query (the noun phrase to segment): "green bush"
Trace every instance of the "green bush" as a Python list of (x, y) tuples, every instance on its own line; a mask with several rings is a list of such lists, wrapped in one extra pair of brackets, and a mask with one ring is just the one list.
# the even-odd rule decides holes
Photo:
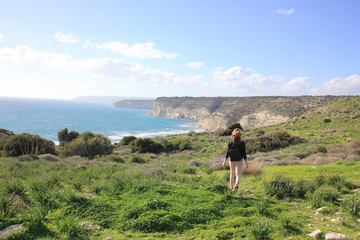
[(354, 195), (347, 196), (344, 200), (341, 205), (343, 209), (347, 210), (351, 215), (357, 216), (359, 215), (360, 207), (360, 194), (352, 194)]
[(227, 128), (227, 129), (219, 131), (217, 131), (217, 134), (220, 136), (229, 136), (231, 135), (233, 130), (236, 128), (238, 128), (242, 130), (243, 132), (243, 129), (240, 123), (234, 123), (230, 125)]
[(74, 216), (69, 215), (62, 218), (58, 219), (57, 224), (57, 226), (61, 233), (63, 233), (71, 239), (73, 239), (79, 237), (81, 234), (82, 230), (77, 222), (77, 218)]
[(13, 132), (2, 128), (0, 128), (0, 150), (4, 149), (3, 148), (3, 142), (9, 137), (15, 135)]
[(135, 136), (124, 136), (120, 141), (118, 144), (122, 146), (126, 146), (128, 145), (133, 141), (137, 139)]
[(140, 214), (139, 218), (136, 219), (131, 222), (131, 228), (138, 231), (145, 232), (167, 232), (176, 230), (180, 230), (179, 229), (177, 225), (180, 221), (181, 223), (181, 218), (178, 216), (163, 210), (159, 210), (155, 211), (148, 211), (141, 214)]
[(6, 139), (3, 144), (3, 153), (7, 156), (12, 157), (24, 155), (36, 155), (49, 153), (50, 154), (55, 154), (55, 144), (47, 139), (42, 138), (38, 135), (33, 135), (26, 133), (14, 135)]
[(312, 194), (308, 194), (307, 196), (309, 201), (312, 205), (312, 206), (317, 208), (323, 206), (324, 203), (327, 202), (336, 202), (340, 195), (338, 191), (335, 189), (331, 187), (322, 187), (318, 189)]
[(70, 142), (65, 144), (63, 148), (60, 149), (60, 155), (63, 157), (77, 156), (86, 157), (92, 159), (96, 157), (96, 156), (100, 156), (104, 155), (111, 154), (113, 150), (113, 147), (109, 138), (101, 134), (97, 134), (89, 132), (83, 132), (79, 137), (74, 140)]
[(111, 161), (119, 163), (124, 163), (125, 161), (121, 156), (114, 154), (109, 154), (111, 155), (106, 155), (102, 157), (101, 157), (97, 160), (104, 161)]
[(262, 152), (266, 152), (286, 147), (290, 145), (306, 142), (302, 139), (301, 138), (296, 136), (292, 136), (288, 133), (285, 131), (277, 131), (279, 132), (274, 132), (260, 137), (247, 139), (246, 142), (247, 150), (251, 155), (251, 153)]
[(327, 184), (328, 182), (328, 185), (332, 186), (338, 190), (339, 192), (345, 185), (345, 178), (341, 176), (337, 175), (333, 175), (333, 176), (328, 177)]
[(257, 240), (266, 240), (271, 239), (269, 235), (274, 231), (272, 226), (271, 226), (269, 222), (263, 219), (259, 219), (259, 220), (253, 223), (251, 229), (250, 228), (252, 236)]
[(159, 153), (165, 150), (165, 147), (161, 144), (156, 142), (150, 138), (138, 138), (130, 143), (131, 148), (133, 152), (148, 153)]
[(72, 131), (69, 133), (67, 128), (64, 128), (64, 129), (58, 132), (58, 139), (61, 146), (62, 146), (67, 143), (70, 142), (78, 137), (79, 137), (79, 133), (75, 131)]
[(135, 154), (130, 157), (130, 162), (135, 163), (143, 163), (147, 162), (140, 156)]
[(173, 139), (175, 140), (171, 141), (172, 148), (175, 150), (183, 151), (184, 150), (188, 150), (192, 149), (192, 144), (190, 140), (186, 139)]
[(283, 199), (285, 197), (293, 196), (294, 192), (294, 182), (290, 179), (286, 178), (281, 175), (277, 175), (274, 180), (269, 182), (265, 182), (265, 190), (267, 195), (271, 196), (275, 196), (279, 199)]

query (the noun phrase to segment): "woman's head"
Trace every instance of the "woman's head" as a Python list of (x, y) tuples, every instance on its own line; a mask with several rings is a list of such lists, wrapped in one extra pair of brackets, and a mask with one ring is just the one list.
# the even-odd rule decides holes
[(235, 144), (239, 142), (240, 140), (240, 136), (242, 135), (242, 131), (238, 128), (235, 128), (232, 132), (232, 139)]

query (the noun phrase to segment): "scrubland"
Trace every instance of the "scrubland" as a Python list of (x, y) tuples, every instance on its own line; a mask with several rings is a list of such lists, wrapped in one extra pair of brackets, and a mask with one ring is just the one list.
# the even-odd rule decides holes
[(310, 239), (307, 234), (318, 229), (323, 233), (319, 239), (324, 239), (325, 233), (331, 231), (346, 234), (352, 239), (359, 238), (360, 176), (360, 100), (356, 97), (328, 105), (302, 115), (284, 124), (244, 132), (243, 139), (248, 143), (250, 168), (244, 170), (239, 190), (231, 192), (228, 187), (229, 170), (219, 167), (224, 157), (229, 136), (220, 136), (219, 132), (193, 133), (156, 138), (152, 141), (165, 145), (168, 141), (178, 148), (157, 153), (134, 151), (130, 144), (117, 145), (112, 154), (90, 159), (77, 156), (61, 157), (53, 155), (27, 156), (0, 158), (0, 230), (14, 224), (22, 224), (25, 229), (3, 237), (7, 239), (106, 239), (110, 237), (114, 239)]

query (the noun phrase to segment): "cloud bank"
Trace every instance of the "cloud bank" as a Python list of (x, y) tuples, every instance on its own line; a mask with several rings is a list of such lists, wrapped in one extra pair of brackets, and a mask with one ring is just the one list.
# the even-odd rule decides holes
[(351, 76), (344, 78), (335, 78), (331, 80), (326, 82), (319, 87), (312, 89), (311, 92), (312, 94), (323, 95), (359, 95), (360, 93), (360, 75), (351, 75)]
[(69, 43), (77, 43), (79, 42), (78, 38), (74, 35), (71, 34), (67, 35), (66, 35), (61, 32), (57, 32), (54, 36), (54, 38), (60, 42)]
[(19, 46), (15, 48), (0, 48), (0, 59), (7, 60), (19, 64), (39, 63), (50, 67), (68, 70), (99, 77), (104, 77), (115, 78), (121, 80), (149, 82), (161, 84), (177, 84), (189, 86), (206, 87), (208, 84), (202, 81), (203, 75), (187, 77), (180, 76), (175, 73), (154, 69), (146, 68), (138, 64), (133, 64), (118, 58), (114, 59), (110, 58), (96, 58), (84, 60), (77, 60), (70, 55), (38, 51), (26, 46)]
[[(158, 50), (153, 42), (139, 43), (138, 43), (131, 45), (125, 43), (112, 41), (111, 41), (100, 44), (94, 44), (94, 46), (100, 49), (110, 50), (116, 53), (129, 57), (140, 58), (140, 59), (151, 58), (157, 59), (164, 58), (169, 60), (174, 59), (177, 55), (178, 54), (170, 53), (160, 50)], [(88, 46), (92, 46), (89, 42), (85, 45)]]

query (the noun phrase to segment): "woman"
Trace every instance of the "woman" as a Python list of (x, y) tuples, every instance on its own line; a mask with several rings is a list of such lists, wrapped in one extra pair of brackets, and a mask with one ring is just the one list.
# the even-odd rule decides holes
[(247, 169), (248, 167), (247, 157), (246, 153), (245, 142), (240, 138), (242, 134), (242, 132), (239, 128), (235, 128), (232, 133), (231, 139), (228, 144), (226, 156), (222, 164), (223, 168), (226, 164), (227, 159), (230, 157), (230, 188), (233, 192), (234, 191), (239, 188), (238, 187), (241, 177), (243, 162), (242, 160), (244, 160), (246, 164)]

